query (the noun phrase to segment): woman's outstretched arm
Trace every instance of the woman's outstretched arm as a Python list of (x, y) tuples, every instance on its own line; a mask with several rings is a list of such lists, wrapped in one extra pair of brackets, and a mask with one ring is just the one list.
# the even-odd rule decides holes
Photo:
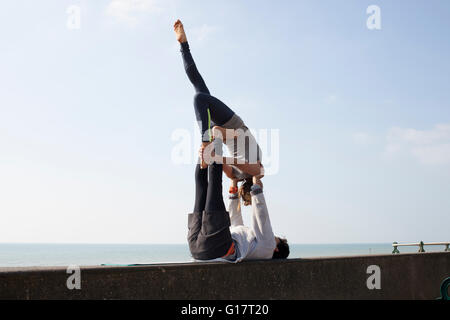
[(208, 165), (214, 162), (221, 163), (223, 166), (223, 170), (229, 179), (234, 179), (238, 178), (233, 175), (233, 170), (232, 166), (236, 167), (241, 171), (253, 177), (256, 176), (262, 178), (264, 175), (264, 168), (259, 160), (255, 163), (241, 162), (243, 160), (232, 157), (225, 157), (220, 154), (215, 154), (215, 149), (222, 144), (222, 140), (218, 139), (215, 139), (213, 144), (205, 146), (203, 144), (199, 151), (199, 158)]
[[(223, 161), (224, 165), (228, 165), (228, 166), (232, 165), (234, 166), (243, 172), (253, 177), (254, 176), (264, 176), (264, 170), (260, 162), (254, 163), (250, 163), (246, 162), (242, 164), (240, 159), (238, 159), (230, 157), (223, 157)], [(229, 177), (226, 171), (227, 176)]]
[(193, 85), (197, 93), (203, 93), (210, 94), (205, 82), (198, 70), (191, 54), (189, 46), (183, 25), (180, 20), (177, 20), (174, 25), (174, 30), (176, 34), (177, 40), (179, 41), (181, 48), (180, 50), (182, 54), (183, 62), (186, 73), (189, 79)]

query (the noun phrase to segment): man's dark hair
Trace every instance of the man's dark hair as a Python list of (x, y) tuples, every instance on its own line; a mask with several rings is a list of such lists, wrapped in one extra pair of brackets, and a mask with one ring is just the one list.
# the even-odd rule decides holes
[(279, 238), (280, 241), (279, 242), (277, 245), (277, 247), (278, 251), (274, 251), (272, 259), (286, 259), (289, 255), (290, 252), (288, 243), (286, 239)]

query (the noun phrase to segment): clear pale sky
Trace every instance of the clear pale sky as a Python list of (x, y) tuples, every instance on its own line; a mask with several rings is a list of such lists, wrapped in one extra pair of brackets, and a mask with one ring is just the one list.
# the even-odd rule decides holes
[[(279, 129), (279, 171), (264, 178), (265, 193), (275, 233), (287, 237), (291, 243), (347, 243), (410, 241), (449, 241), (450, 216), (450, 1), (327, 0), (293, 1), (108, 0), (36, 1), (8, 0), (1, 3), (0, 21), (0, 242), (151, 243), (186, 243), (187, 213), (192, 210), (194, 193), (193, 164), (177, 164), (172, 161), (173, 132), (180, 129), (196, 132), (192, 102), (193, 90), (185, 75), (172, 26), (177, 17), (184, 22), (194, 57), (212, 93), (227, 103), (254, 129)], [(381, 12), (381, 30), (369, 30), (366, 25), (368, 5), (379, 5)], [(80, 30), (67, 27), (71, 4), (81, 8)], [(224, 190), (230, 184), (224, 178)], [(246, 209), (244, 219), (250, 221)]]

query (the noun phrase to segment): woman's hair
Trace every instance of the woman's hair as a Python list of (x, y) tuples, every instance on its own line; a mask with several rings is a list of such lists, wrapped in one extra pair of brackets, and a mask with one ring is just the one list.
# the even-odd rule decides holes
[(252, 201), (251, 200), (251, 196), (250, 191), (251, 193), (251, 188), (253, 184), (252, 178), (246, 178), (243, 182), (239, 188), (238, 194), (241, 199), (242, 197), (242, 200), (245, 206), (251, 205)]
[(290, 252), (289, 247), (287, 240), (279, 237), (278, 236), (279, 242), (277, 245), (277, 247), (278, 251), (274, 251), (272, 259), (286, 259), (289, 255)]

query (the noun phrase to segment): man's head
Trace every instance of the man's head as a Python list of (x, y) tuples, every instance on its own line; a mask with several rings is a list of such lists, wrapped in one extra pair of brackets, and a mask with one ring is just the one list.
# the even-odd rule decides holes
[(275, 237), (276, 243), (276, 247), (274, 251), (272, 259), (286, 259), (289, 255), (290, 252), (289, 247), (287, 240), (279, 237)]

